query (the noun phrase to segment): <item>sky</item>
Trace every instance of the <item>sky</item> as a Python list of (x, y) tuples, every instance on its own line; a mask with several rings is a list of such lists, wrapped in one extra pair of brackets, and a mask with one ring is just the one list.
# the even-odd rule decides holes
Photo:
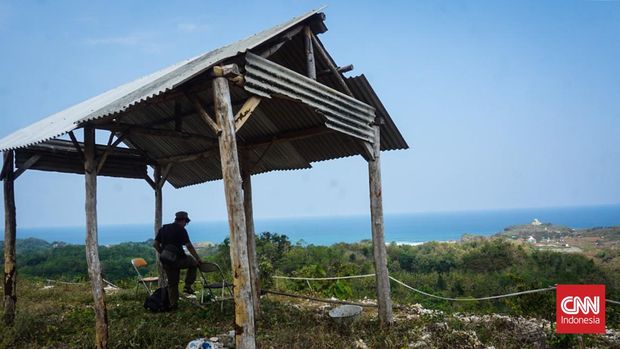
[[(338, 65), (354, 64), (355, 70), (346, 75), (366, 75), (412, 149), (382, 153), (384, 212), (391, 213), (603, 205), (620, 203), (620, 1), (332, 1), (258, 1), (236, 2), (194, 1), (175, 2), (141, 1), (0, 1), (0, 138), (95, 95), (172, 64), (219, 47), (325, 5), (327, 32), (319, 36)], [(314, 164), (311, 170), (263, 174), (253, 177), (254, 214), (256, 218), (369, 214), (367, 164), (360, 156)], [(28, 170), (15, 182), (18, 226), (39, 227), (84, 224), (84, 180), (82, 176)], [(98, 224), (148, 223), (153, 221), (154, 193), (145, 181), (99, 177)], [(221, 181), (175, 190), (169, 184), (164, 187), (164, 220), (183, 208), (197, 221), (226, 220), (226, 205)]]

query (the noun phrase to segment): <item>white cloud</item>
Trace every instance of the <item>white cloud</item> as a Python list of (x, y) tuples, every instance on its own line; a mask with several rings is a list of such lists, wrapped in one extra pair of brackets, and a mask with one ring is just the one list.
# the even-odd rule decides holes
[(143, 42), (143, 38), (137, 35), (128, 35), (126, 36), (113, 37), (97, 38), (90, 38), (85, 40), (86, 43), (90, 45), (110, 45), (131, 46), (135, 46)]
[(180, 31), (188, 33), (198, 32), (202, 32), (208, 30), (209, 26), (205, 24), (198, 24), (190, 22), (183, 22), (177, 24), (177, 29)]

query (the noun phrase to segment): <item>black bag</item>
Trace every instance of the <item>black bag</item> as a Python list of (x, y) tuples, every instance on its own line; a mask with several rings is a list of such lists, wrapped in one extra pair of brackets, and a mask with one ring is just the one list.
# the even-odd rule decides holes
[(177, 246), (170, 244), (166, 244), (168, 245), (165, 245), (161, 253), (159, 258), (161, 263), (165, 265), (173, 265), (177, 260), (179, 252)]
[(155, 312), (161, 312), (166, 311), (170, 309), (170, 303), (168, 295), (168, 291), (166, 287), (156, 289), (152, 294), (147, 297), (144, 303), (144, 308), (150, 311)]

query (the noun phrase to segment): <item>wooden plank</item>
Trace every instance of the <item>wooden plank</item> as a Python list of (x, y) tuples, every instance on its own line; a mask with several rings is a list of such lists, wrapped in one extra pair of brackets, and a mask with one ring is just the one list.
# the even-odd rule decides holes
[(236, 133), (241, 128), (250, 117), (253, 113), (253, 111), (257, 108), (262, 99), (256, 96), (252, 96), (248, 98), (248, 99), (237, 113), (234, 118), (235, 128)]
[(377, 124), (373, 125), (375, 135), (374, 139), (373, 148), (374, 159), (368, 161), (370, 196), (371, 224), (372, 232), (374, 262), (376, 277), (376, 287), (379, 319), (382, 327), (388, 326), (392, 324), (393, 320), (389, 278), (387, 267), (387, 255), (384, 236), (384, 225), (382, 201), (382, 190), (380, 160), (380, 126)]
[(97, 209), (96, 205), (97, 199), (97, 180), (95, 158), (95, 130), (91, 127), (84, 127), (84, 152), (85, 160), (84, 164), (85, 176), (85, 190), (86, 202), (85, 206), (86, 216), (86, 257), (94, 302), (95, 316), (95, 344), (98, 349), (103, 349), (107, 348), (108, 340), (108, 323), (104, 287), (101, 272), (101, 266), (98, 251), (98, 238)]
[(353, 97), (353, 95), (351, 91), (339, 72), (335, 65), (323, 47), (314, 34), (312, 34), (312, 42), (313, 40), (315, 50), (317, 51), (339, 82), (343, 89), (346, 94)]
[(41, 159), (41, 155), (36, 154), (38, 155), (34, 155), (31, 157), (19, 168), (15, 172), (13, 176), (13, 180), (17, 179), (17, 178), (27, 170), (29, 169)]
[(16, 275), (16, 211), (14, 193), (13, 165), (14, 153), (11, 149), (4, 153), (4, 158), (5, 177), (3, 181), (5, 221), (4, 236), (4, 310), (3, 318), (5, 326), (13, 325), (16, 312), (16, 300), (17, 302), (16, 291), (17, 282)]
[(230, 233), (230, 249), (232, 269), (235, 306), (235, 325), (236, 348), (241, 349), (252, 349), (256, 348), (253, 302), (247, 245), (246, 225), (243, 201), (243, 195), (237, 148), (233, 115), (228, 80), (223, 77), (217, 77), (213, 82), (214, 109), (217, 120), (222, 129), (219, 139), (220, 154)]
[(207, 112), (203, 107), (197, 97), (193, 96), (187, 96), (187, 97), (192, 103), (196, 111), (203, 119), (212, 130), (215, 134), (219, 136), (222, 132), (220, 127)]
[(312, 38), (314, 34), (309, 26), (305, 26), (304, 29), (305, 54), (306, 58), (307, 74), (308, 77), (316, 81), (316, 69)]
[(258, 266), (256, 251), (256, 247), (255, 228), (253, 216), (252, 190), (251, 177), (251, 169), (255, 166), (251, 166), (248, 156), (248, 152), (246, 150), (243, 154), (243, 165), (242, 186), (244, 202), (244, 208), (246, 223), (247, 246), (251, 280), (255, 322), (260, 316), (260, 284)]

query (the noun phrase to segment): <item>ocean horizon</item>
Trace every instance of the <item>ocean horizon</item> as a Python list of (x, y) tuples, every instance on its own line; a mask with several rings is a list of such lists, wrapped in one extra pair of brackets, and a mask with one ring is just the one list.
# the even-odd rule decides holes
[[(448, 241), (459, 240), (463, 234), (472, 234), (488, 236), (502, 231), (509, 226), (529, 223), (536, 218), (542, 222), (568, 226), (572, 228), (586, 228), (612, 226), (620, 226), (620, 204), (596, 206), (547, 208), (535, 208), (469, 211), (416, 213), (385, 214), (385, 241), (400, 243), (421, 243), (431, 241)], [(286, 234), (293, 243), (328, 245), (341, 242), (351, 243), (371, 238), (370, 215), (255, 219), (255, 229), (257, 233), (266, 232)], [(99, 225), (99, 245), (107, 245), (128, 242), (143, 242), (154, 236), (152, 222), (143, 224)], [(84, 244), (85, 228), (80, 226), (37, 228), (23, 228), (17, 227), (17, 239), (34, 238), (42, 239), (50, 242), (59, 241), (72, 244)], [(187, 227), (192, 242), (206, 242), (221, 243), (228, 235), (228, 223), (224, 221), (213, 221), (199, 222), (193, 221)]]

